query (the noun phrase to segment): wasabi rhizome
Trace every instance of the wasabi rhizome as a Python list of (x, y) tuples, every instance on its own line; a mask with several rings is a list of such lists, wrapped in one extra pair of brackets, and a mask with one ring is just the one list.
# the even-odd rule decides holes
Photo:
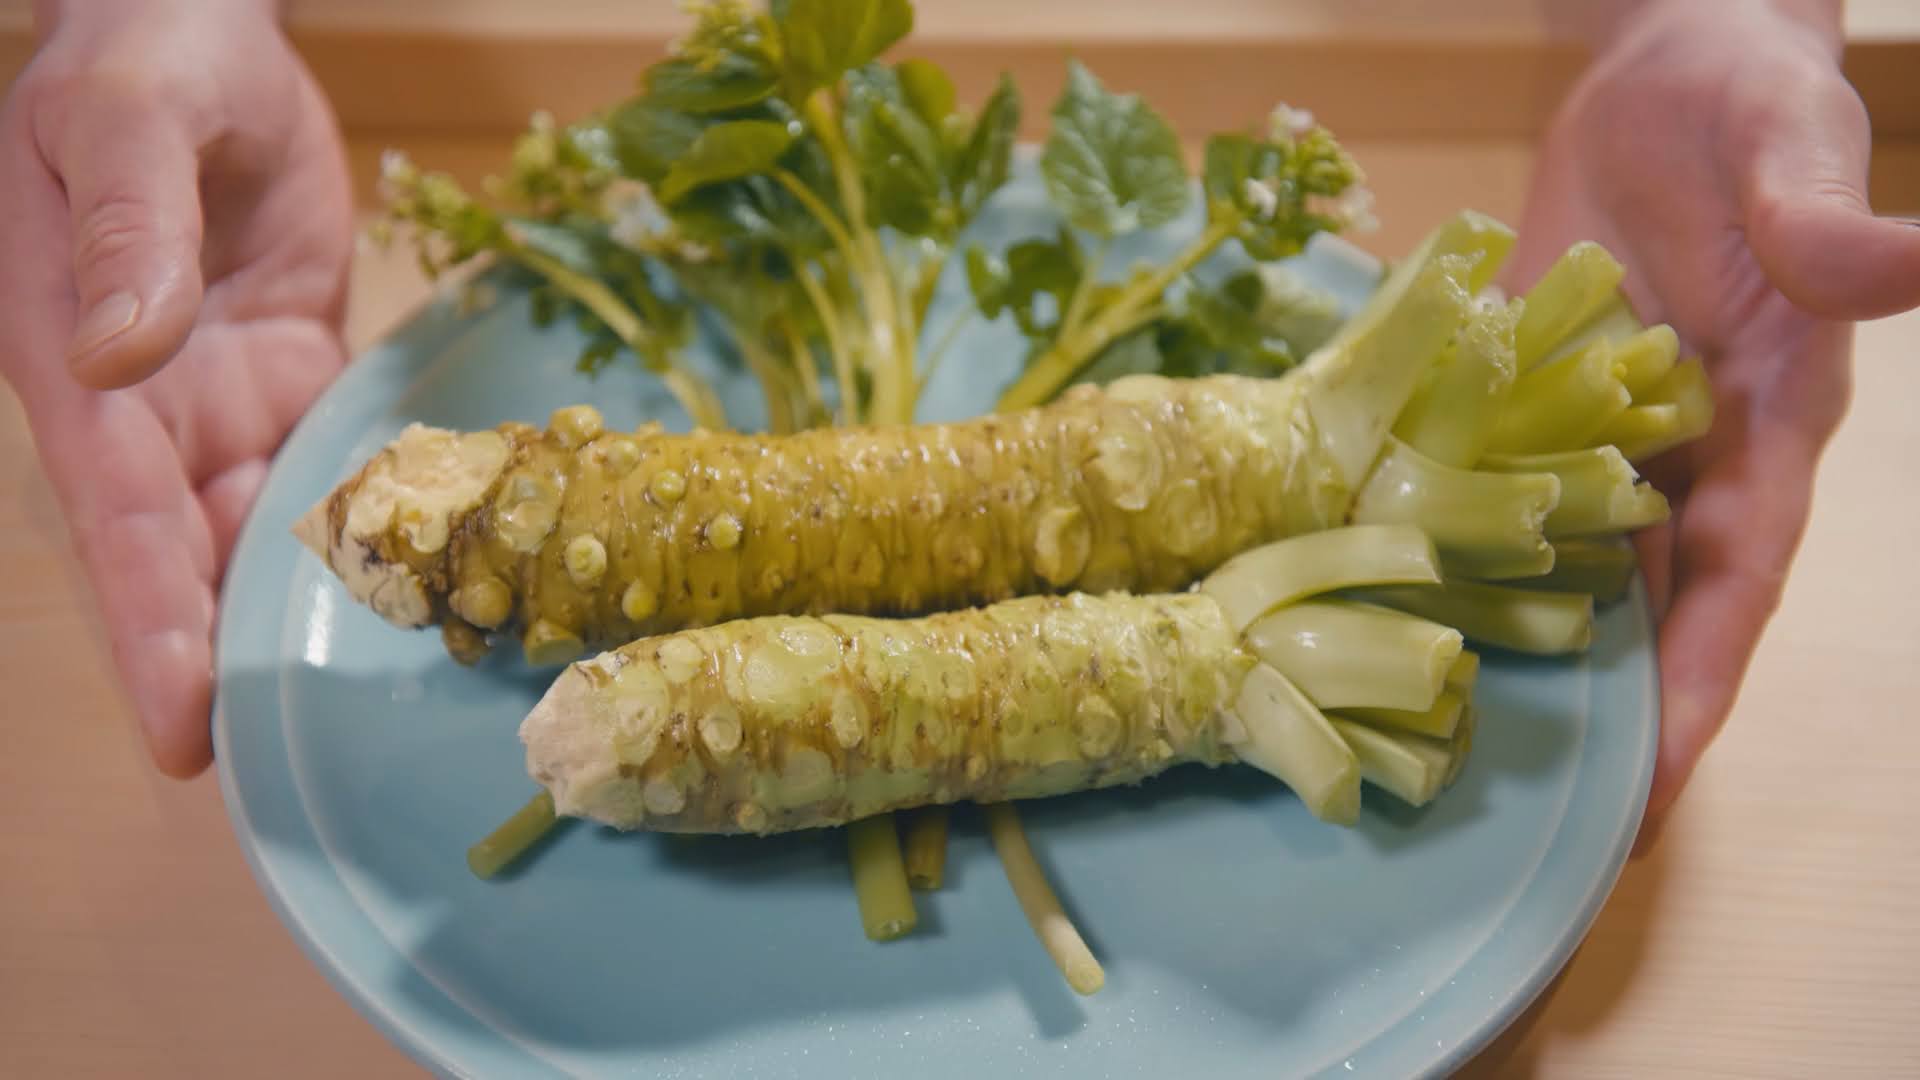
[[(1440, 796), (1471, 751), (1478, 647), (1564, 655), (1587, 647), (1595, 604), (1621, 595), (1635, 568), (1623, 536), (1668, 514), (1632, 465), (1701, 434), (1712, 416), (1704, 372), (1667, 327), (1639, 325), (1620, 294), (1621, 266), (1596, 244), (1576, 244), (1527, 291), (1509, 300), (1491, 286), (1515, 238), (1503, 224), (1468, 210), (1436, 226), (1349, 319), (1286, 270), (1312, 240), (1364, 222), (1369, 203), (1357, 163), (1308, 114), (1282, 106), (1256, 130), (1213, 136), (1196, 185), (1170, 127), (1146, 104), (1073, 65), (1037, 162), (1060, 225), (995, 252), (968, 242), (967, 226), (1008, 178), (1021, 101), (1004, 77), (975, 112), (931, 63), (878, 59), (912, 28), (905, 0), (792, 0), (761, 12), (731, 2), (695, 6), (693, 29), (629, 99), (566, 127), (539, 117), (483, 200), (397, 156), (387, 166), (391, 215), (432, 273), (487, 260), (531, 292), (536, 320), (571, 319), (584, 333), (583, 372), (628, 357), (660, 375), (693, 429), (610, 431), (590, 403), (476, 432), (411, 426), (313, 509), (295, 530), (358, 599), (401, 628), (438, 626), (453, 657), (472, 664), (503, 639), (560, 673), (519, 729), (539, 795), (469, 856), (488, 877), (566, 814), (624, 829), (750, 834), (845, 825), (867, 934), (887, 940), (916, 925), (910, 886), (939, 887), (949, 805), (980, 802), (1023, 909), (1075, 988), (1091, 993), (1102, 977), (1027, 853), (1011, 802), (1145, 780), (1173, 766), (1250, 764), (1279, 778), (1323, 821), (1352, 823), (1366, 783), (1416, 805)], [(967, 319), (1008, 319), (1027, 344), (996, 414), (942, 424), (913, 423), (918, 396)], [(739, 433), (686, 356), (695, 322), (712, 327), (763, 387), (765, 431)], [(1198, 194), (1206, 222), (1174, 258), (1108, 276), (1115, 241), (1177, 220)], [(932, 299), (944, 275), (964, 273), (969, 304), (941, 314)]]

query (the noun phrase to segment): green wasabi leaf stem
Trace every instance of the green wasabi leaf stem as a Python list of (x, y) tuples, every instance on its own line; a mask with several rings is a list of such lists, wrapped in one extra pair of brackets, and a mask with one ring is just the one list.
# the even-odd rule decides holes
[(640, 318), (603, 281), (583, 275), (551, 257), (508, 239), (503, 253), (547, 279), (554, 288), (579, 302), (603, 322), (633, 352), (654, 367), (696, 427), (717, 431), (729, 430), (730, 424), (716, 393), (706, 381), (685, 368), (670, 352), (654, 347)]
[(487, 836), (468, 850), (467, 861), (471, 872), (481, 879), (490, 879), (521, 857), (551, 831), (558, 822), (553, 799), (549, 791), (543, 789), (524, 806)]
[(1211, 222), (1195, 241), (1150, 274), (1124, 285), (1120, 293), (1083, 324), (1064, 328), (1051, 347), (1038, 357), (1002, 395), (996, 407), (1001, 413), (1039, 406), (1052, 398), (1104, 349), (1128, 333), (1152, 321), (1170, 284), (1205, 259), (1235, 232), (1237, 219), (1228, 218)]
[(1455, 579), (1438, 586), (1369, 588), (1355, 592), (1356, 598), (1385, 605), (1460, 629), (1467, 641), (1533, 655), (1563, 655), (1584, 651), (1592, 643), (1593, 597), (1582, 594), (1518, 587)]
[(1254, 622), (1243, 636), (1249, 650), (1294, 682), (1320, 709), (1332, 709), (1368, 706), (1421, 711), (1433, 706), (1463, 650), (1463, 637), (1456, 629), (1390, 609), (1338, 600), (1315, 600), (1288, 604)]
[(1551, 472), (1487, 472), (1454, 468), (1432, 460), (1397, 439), (1389, 439), (1387, 448), (1355, 499), (1351, 519), (1358, 524), (1414, 524), (1431, 537), (1445, 564), (1453, 571), (1493, 579), (1535, 576), (1552, 568), (1552, 551), (1543, 528), (1562, 497), (1561, 480)]

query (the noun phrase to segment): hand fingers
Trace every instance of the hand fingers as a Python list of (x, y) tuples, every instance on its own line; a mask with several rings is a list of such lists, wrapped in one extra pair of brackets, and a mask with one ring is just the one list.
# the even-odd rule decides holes
[(1652, 617), (1656, 624), (1664, 619), (1671, 606), (1673, 530), (1670, 521), (1641, 530), (1632, 537), (1639, 566), (1646, 585)]
[(1880, 318), (1920, 305), (1920, 228), (1909, 222), (1875, 216), (1866, 197), (1871, 135), (1865, 108), (1837, 72), (1828, 72), (1804, 95), (1786, 87), (1755, 132), (1732, 142), (1747, 167), (1736, 170), (1750, 245), (1773, 285), (1798, 307), (1819, 317), (1847, 321)]
[(268, 468), (266, 458), (261, 457), (243, 461), (213, 478), (201, 488), (200, 497), (211, 535), (216, 566), (224, 567), (254, 501), (266, 479)]
[[(26, 406), (36, 441), (105, 618), (114, 657), (157, 765), (173, 776), (193, 775), (211, 760), (208, 721), (213, 564), (212, 541), (164, 429), (132, 392), (92, 393), (73, 381), (57, 361), (75, 304), (64, 262), (66, 238), (57, 227), (61, 191), (32, 153), (0, 155), (0, 233), (20, 250), (38, 251), (46, 258), (0, 261), (0, 336), (8, 373)], [(11, 145), (26, 146), (24, 122), (10, 110), (0, 134)]]
[[(187, 469), (190, 483), (203, 490), (221, 473), (246, 460), (270, 458), (290, 430), (345, 362), (341, 342), (327, 327), (311, 319), (276, 316), (235, 323), (204, 322), (194, 330), (189, 347), (190, 363), (180, 362), (142, 385), (141, 392), (164, 421)], [(219, 303), (223, 285), (214, 285), (206, 301), (209, 312)]]
[(183, 777), (198, 773), (211, 760), (209, 717), (215, 549), (208, 525), (165, 432), (152, 412), (129, 391), (94, 394), (69, 383), (32, 410), (35, 434), (105, 620), (116, 661), (156, 764), (166, 774)]
[(1648, 812), (1657, 817), (1669, 808), (1730, 713), (1754, 651), (1777, 604), (1809, 515), (1817, 462), (1844, 406), (1848, 379), (1844, 362), (1846, 329), (1829, 325), (1814, 329), (1788, 377), (1735, 404), (1719, 418), (1723, 427), (1711, 436), (1714, 454), (1687, 494), (1675, 527), (1672, 603), (1659, 629), (1663, 712), (1660, 749)]
[(141, 381), (163, 366), (183, 346), (198, 313), (203, 287), (200, 263), (202, 231), (198, 148), (184, 121), (173, 111), (154, 108), (135, 88), (97, 77), (43, 109), (34, 123), (44, 155), (65, 188), (72, 232), (74, 289), (80, 305), (66, 353), (74, 376), (97, 388), (123, 387)]

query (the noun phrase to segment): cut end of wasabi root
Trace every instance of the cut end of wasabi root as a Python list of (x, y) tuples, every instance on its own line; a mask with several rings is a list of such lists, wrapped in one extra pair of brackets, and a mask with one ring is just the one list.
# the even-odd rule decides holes
[(364, 604), (396, 626), (413, 630), (430, 624), (434, 613), (423, 578), (389, 547), (397, 541), (426, 556), (444, 551), (461, 516), (478, 506), (506, 466), (510, 452), (498, 431), (455, 432), (415, 423), (410, 425), (366, 464), (344, 498), (328, 497), (311, 508), (292, 529), (301, 543), (322, 558), (356, 602)]
[(619, 757), (612, 744), (613, 725), (607, 721), (608, 700), (594, 686), (583, 667), (603, 663), (602, 657), (564, 668), (546, 692), (522, 721), (519, 734), (526, 749), (529, 777), (550, 791), (559, 814), (595, 819), (616, 829), (640, 828), (646, 817), (644, 802), (618, 772)]

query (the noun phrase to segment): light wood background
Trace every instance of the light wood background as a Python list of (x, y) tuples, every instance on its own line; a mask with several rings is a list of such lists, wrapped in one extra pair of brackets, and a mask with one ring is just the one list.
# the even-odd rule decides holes
[[(1855, 405), (1823, 464), (1814, 519), (1791, 583), (1727, 733), (1709, 755), (1658, 848), (1629, 867), (1585, 946), (1547, 998), (1467, 1072), (1475, 1076), (1667, 1077), (1873, 1077), (1920, 1074), (1920, 812), (1911, 796), (1920, 732), (1909, 715), (1920, 692), (1920, 568), (1906, 556), (1920, 519), (1920, 497), (1909, 480), (1920, 437), (1908, 411), (1920, 397), (1920, 313), (1860, 327)], [(15, 400), (0, 392), (0, 877), (0, 1077), (411, 1077), (419, 1072), (334, 994), (269, 911), (241, 860), (212, 778), (176, 783), (151, 772), (116, 687), (87, 591)], [(1369, 246), (1398, 252), (1436, 218), (1464, 204), (1516, 219), (1532, 158), (1525, 115), (1508, 131), (1367, 129), (1349, 140), (1379, 190), (1384, 227)], [(354, 133), (355, 172), (364, 186), (382, 146), (401, 140), (426, 160), (471, 175), (498, 159), (498, 138), (424, 106), (404, 125)], [(418, 300), (424, 288), (405, 262), (366, 256), (356, 268), (349, 334), (357, 346), (372, 340)], [(1881, 211), (1920, 214), (1920, 148), (1895, 129), (1878, 151), (1873, 198)], [(1893, 0), (1859, 34), (1904, 50), (1901, 19), (1920, 7)], [(461, 9), (511, 22), (515, 0), (437, 0), (395, 10)], [(1260, 9), (1252, 0), (1196, 0), (1181, 7), (1230, 20)], [(1551, 69), (1551, 36), (1521, 29), (1515, 48)], [(499, 75), (499, 103), (542, 88)], [(1392, 120), (1393, 108), (1377, 96), (1352, 112)], [(330, 9), (342, 21), (380, 6), (353, 0)], [(1475, 0), (1466, 10), (1511, 15), (1522, 6)], [(575, 0), (576, 16), (613, 0)], [(12, 3), (0, 4), (0, 46)], [(297, 8), (324, 22), (325, 4)], [(473, 123), (495, 131), (500, 113)]]

